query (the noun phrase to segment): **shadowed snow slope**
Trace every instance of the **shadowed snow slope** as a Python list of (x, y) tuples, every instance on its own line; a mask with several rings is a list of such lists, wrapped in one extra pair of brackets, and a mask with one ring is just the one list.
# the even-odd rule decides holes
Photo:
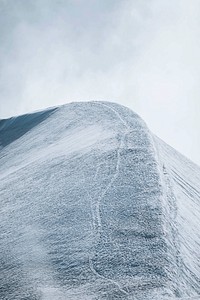
[(0, 283), (0, 299), (15, 300), (22, 299), (33, 300), (44, 299), (48, 300), (109, 299), (199, 299), (200, 287), (200, 168), (156, 137), (150, 132), (141, 118), (125, 107), (109, 102), (71, 103), (54, 109), (0, 121)]

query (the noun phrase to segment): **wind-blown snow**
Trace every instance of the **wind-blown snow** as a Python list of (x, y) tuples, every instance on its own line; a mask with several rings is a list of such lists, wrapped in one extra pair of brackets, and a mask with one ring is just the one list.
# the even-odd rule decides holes
[(71, 103), (70, 104), (41, 112), (6, 120), (0, 120), (0, 199), (1, 203), (0, 218), (1, 231), (0, 236), (0, 299), (53, 299), (57, 300), (96, 299), (200, 299), (200, 168), (195, 165), (152, 134), (148, 129), (142, 119), (127, 108), (108, 102)]

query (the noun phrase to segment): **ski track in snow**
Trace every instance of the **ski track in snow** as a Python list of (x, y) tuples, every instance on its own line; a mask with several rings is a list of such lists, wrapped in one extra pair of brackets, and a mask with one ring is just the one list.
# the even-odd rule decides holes
[(95, 103), (102, 106), (104, 106), (113, 112), (119, 119), (124, 126), (125, 126), (126, 130), (124, 131), (120, 140), (119, 146), (117, 150), (117, 160), (116, 165), (115, 172), (111, 180), (102, 193), (98, 199), (96, 206), (95, 213), (96, 211), (96, 216), (98, 227), (98, 235), (100, 235), (102, 229), (100, 213), (100, 207), (101, 201), (105, 195), (111, 187), (118, 176), (119, 172), (120, 165), (121, 151), (124, 147), (124, 144), (125, 136), (128, 134), (129, 128), (124, 120), (116, 110), (112, 108), (108, 105), (100, 103), (101, 104)]
[[(92, 214), (94, 218), (95, 215), (95, 221), (92, 223), (97, 224), (97, 226), (96, 232), (97, 230), (97, 238), (99, 239), (100, 236), (102, 231), (101, 216), (100, 209), (101, 201), (105, 195), (112, 186), (118, 176), (119, 172), (120, 164), (121, 150), (123, 150), (125, 137), (128, 132), (128, 127), (126, 123), (117, 111), (109, 106), (104, 104), (99, 104), (106, 107), (112, 111), (119, 119), (126, 128), (126, 131), (125, 131), (120, 139), (120, 143), (118, 148), (117, 151), (117, 159), (115, 171), (114, 175), (113, 175), (111, 180), (102, 193), (98, 198), (96, 203), (94, 212)], [(107, 278), (106, 278), (98, 273), (93, 266), (92, 257), (89, 257), (89, 264), (91, 269), (95, 275), (116, 285), (121, 292), (127, 295), (129, 294), (121, 287), (119, 283), (111, 279)], [(95, 172), (95, 180), (97, 174)]]

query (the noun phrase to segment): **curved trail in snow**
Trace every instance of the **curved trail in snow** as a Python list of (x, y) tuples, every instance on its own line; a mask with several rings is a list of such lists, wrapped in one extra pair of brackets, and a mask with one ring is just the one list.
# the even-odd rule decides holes
[(102, 193), (98, 198), (96, 205), (95, 212), (96, 217), (98, 226), (97, 231), (99, 235), (102, 229), (100, 213), (100, 205), (101, 201), (107, 192), (111, 187), (118, 176), (119, 172), (120, 165), (121, 151), (123, 148), (125, 137), (128, 132), (129, 132), (129, 128), (127, 124), (117, 111), (108, 105), (101, 103), (95, 103), (98, 105), (107, 107), (110, 110), (116, 115), (125, 127), (126, 129), (122, 136), (120, 140), (119, 146), (117, 150), (117, 161), (114, 175), (113, 176), (108, 184)]
[[(94, 212), (92, 212), (92, 215), (95, 220), (93, 220), (93, 224), (96, 223), (97, 225), (97, 229), (96, 227), (98, 239), (100, 236), (102, 231), (102, 227), (100, 209), (101, 202), (103, 198), (115, 181), (119, 174), (121, 151), (123, 149), (125, 137), (129, 130), (129, 128), (127, 124), (117, 111), (109, 106), (105, 104), (100, 103), (96, 103), (96, 104), (107, 107), (109, 109), (118, 117), (121, 122), (125, 127), (126, 128), (120, 140), (119, 146), (117, 150), (117, 160), (115, 170), (115, 172), (110, 181), (106, 187), (98, 198), (96, 203), (95, 205)], [(91, 271), (100, 278), (108, 281), (116, 285), (121, 292), (127, 295), (129, 295), (129, 293), (124, 290), (119, 283), (111, 279), (105, 277), (99, 274), (95, 269), (92, 261), (92, 257), (89, 256), (89, 263)], [(95, 177), (96, 179), (97, 173), (97, 172), (96, 172)]]

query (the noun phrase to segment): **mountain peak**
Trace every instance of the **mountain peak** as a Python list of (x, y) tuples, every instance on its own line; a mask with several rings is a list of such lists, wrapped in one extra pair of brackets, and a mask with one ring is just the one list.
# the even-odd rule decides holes
[(2, 148), (0, 152), (0, 185), (2, 205), (0, 223), (2, 227), (1, 252), (2, 277), (3, 287), (0, 291), (0, 297), (8, 299), (27, 298), (32, 299), (167, 299), (200, 295), (200, 285), (198, 279), (200, 275), (199, 255), (200, 251), (199, 219), (200, 215), (200, 189), (199, 185), (200, 171), (192, 163), (152, 134), (139, 116), (123, 106), (109, 102), (81, 102), (68, 104), (42, 112), (0, 121), (0, 139)]

